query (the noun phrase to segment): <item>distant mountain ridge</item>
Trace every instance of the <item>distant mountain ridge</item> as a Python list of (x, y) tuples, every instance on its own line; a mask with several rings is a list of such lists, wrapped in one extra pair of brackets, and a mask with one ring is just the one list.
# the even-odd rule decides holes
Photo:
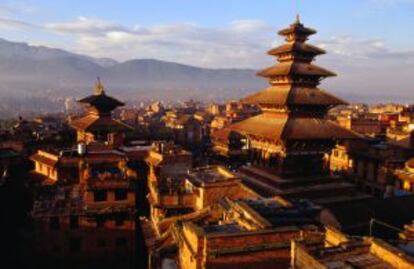
[(47, 96), (66, 97), (71, 96), (78, 97), (90, 90), (97, 76), (101, 77), (105, 85), (113, 95), (119, 95), (124, 98), (178, 100), (176, 99), (196, 98), (204, 100), (210, 100), (228, 98), (238, 98), (247, 93), (258, 90), (267, 85), (266, 81), (255, 76), (256, 71), (251, 69), (212, 69), (196, 67), (182, 64), (151, 59), (137, 59), (124, 62), (119, 62), (109, 58), (97, 58), (69, 52), (64, 50), (39, 46), (32, 46), (25, 43), (12, 42), (0, 38), (0, 96), (29, 97)]

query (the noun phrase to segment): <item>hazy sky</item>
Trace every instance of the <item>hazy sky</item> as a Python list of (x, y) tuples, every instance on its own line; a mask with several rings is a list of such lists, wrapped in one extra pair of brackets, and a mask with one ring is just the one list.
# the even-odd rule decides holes
[(361, 90), (368, 89), (370, 93), (375, 93), (376, 87), (382, 95), (388, 90), (410, 94), (414, 89), (414, 0), (240, 0), (96, 0), (55, 0), (40, 0), (14, 1), (0, 0), (0, 37), (14, 41), (22, 41), (30, 44), (51, 46), (99, 57), (110, 57), (120, 61), (136, 58), (154, 58), (207, 67), (238, 67), (261, 68), (271, 63), (273, 59), (264, 52), (271, 47), (282, 42), (281, 38), (276, 35), (277, 30), (290, 24), (298, 12), (304, 25), (318, 29), (318, 34), (311, 38), (310, 42), (326, 49), (328, 54), (319, 58), (318, 63), (334, 70), (340, 75), (336, 80), (336, 86), (341, 91), (346, 91), (347, 85), (358, 85)]

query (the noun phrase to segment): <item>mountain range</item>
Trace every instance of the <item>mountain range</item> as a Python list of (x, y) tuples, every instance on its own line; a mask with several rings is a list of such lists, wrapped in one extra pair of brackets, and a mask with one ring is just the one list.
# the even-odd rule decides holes
[(255, 76), (256, 71), (251, 69), (213, 69), (203, 68), (152, 59), (137, 59), (124, 62), (119, 62), (109, 58), (95, 58), (62, 50), (40, 46), (31, 46), (25, 43), (11, 42), (0, 38), (0, 96), (11, 98), (60, 97), (64, 98), (72, 96), (76, 98), (87, 94), (91, 89), (95, 80), (99, 76), (110, 94), (126, 99), (145, 100), (152, 99), (175, 100), (194, 98), (205, 100), (221, 100), (229, 98), (239, 98), (247, 93), (259, 90), (267, 85), (266, 81)]

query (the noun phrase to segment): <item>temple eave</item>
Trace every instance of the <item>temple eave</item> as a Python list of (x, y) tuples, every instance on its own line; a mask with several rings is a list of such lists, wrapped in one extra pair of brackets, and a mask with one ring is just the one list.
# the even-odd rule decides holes
[(286, 28), (279, 31), (278, 32), (279, 35), (284, 35), (282, 36), (288, 35), (294, 33), (299, 33), (308, 35), (312, 35), (317, 33), (318, 32), (314, 29), (306, 27), (300, 24), (293, 24)]
[(243, 103), (251, 104), (264, 105), (283, 106), (288, 105), (297, 105), (320, 106), (327, 106), (346, 105), (347, 102), (328, 93), (323, 90), (316, 88), (303, 87), (287, 86), (271, 86), (257, 93), (255, 93), (242, 99)]
[(321, 67), (308, 63), (297, 63), (285, 64), (281, 63), (270, 67), (257, 72), (257, 75), (263, 77), (270, 78), (278, 76), (287, 76), (289, 75), (306, 76), (332, 77), (337, 75), (335, 73)]
[(275, 56), (277, 56), (283, 53), (299, 52), (304, 53), (308, 53), (314, 55), (314, 56), (324, 54), (326, 53), (326, 51), (315, 46), (309, 44), (303, 43), (291, 43), (287, 44), (284, 44), (274, 48), (270, 49), (267, 53), (267, 54)]
[(303, 140), (332, 140), (332, 138), (339, 139), (355, 139), (360, 137), (356, 133), (342, 128), (336, 124), (328, 120), (311, 118), (297, 118), (284, 116), (278, 117), (274, 115), (270, 115), (267, 113), (257, 116), (235, 124), (229, 127), (231, 131), (238, 133), (242, 135), (255, 137), (270, 141)]
[(82, 118), (77, 119), (71, 122), (70, 126), (79, 131), (93, 132), (100, 131), (107, 131), (111, 132), (120, 131), (125, 131), (132, 130), (133, 128), (123, 123), (113, 119), (110, 117), (101, 117), (93, 115), (89, 115)]

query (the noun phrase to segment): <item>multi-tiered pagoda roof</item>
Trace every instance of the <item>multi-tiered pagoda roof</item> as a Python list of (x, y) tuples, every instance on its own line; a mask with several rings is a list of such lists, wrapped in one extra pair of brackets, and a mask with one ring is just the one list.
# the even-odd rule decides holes
[(99, 78), (98, 78), (97, 82), (95, 86), (95, 90), (94, 94), (78, 100), (79, 103), (85, 104), (90, 112), (94, 112), (95, 114), (104, 115), (110, 113), (115, 109), (120, 106), (124, 106), (124, 103), (110, 96), (106, 95), (104, 88)]
[[(279, 31), (280, 35), (284, 36), (286, 43), (270, 50), (269, 54), (277, 57), (277, 63), (270, 67), (259, 71), (258, 75), (268, 79), (270, 86), (241, 100), (246, 103), (259, 105), (264, 113), (230, 126), (230, 130), (251, 138), (275, 142), (280, 142), (288, 140), (317, 140), (349, 138), (355, 138), (356, 134), (339, 126), (333, 122), (325, 119), (328, 109), (347, 103), (317, 87), (322, 80), (327, 77), (335, 76), (336, 74), (328, 70), (313, 64), (314, 57), (326, 52), (314, 46), (306, 43), (309, 36), (317, 32), (313, 29), (305, 27), (298, 19), (287, 28)], [(223, 138), (219, 131), (216, 135), (218, 139)], [(222, 130), (222, 134), (228, 134), (229, 130)]]
[(131, 127), (117, 120), (113, 119), (111, 114), (113, 110), (120, 106), (124, 106), (124, 103), (110, 96), (106, 95), (104, 88), (98, 77), (98, 80), (95, 86), (94, 94), (86, 97), (82, 99), (78, 100), (78, 102), (85, 105), (87, 110), (87, 115), (81, 118), (72, 121), (70, 124), (72, 127), (79, 131), (92, 132), (90, 133), (100, 132), (104, 132), (108, 133), (115, 132), (121, 132), (131, 130)]

